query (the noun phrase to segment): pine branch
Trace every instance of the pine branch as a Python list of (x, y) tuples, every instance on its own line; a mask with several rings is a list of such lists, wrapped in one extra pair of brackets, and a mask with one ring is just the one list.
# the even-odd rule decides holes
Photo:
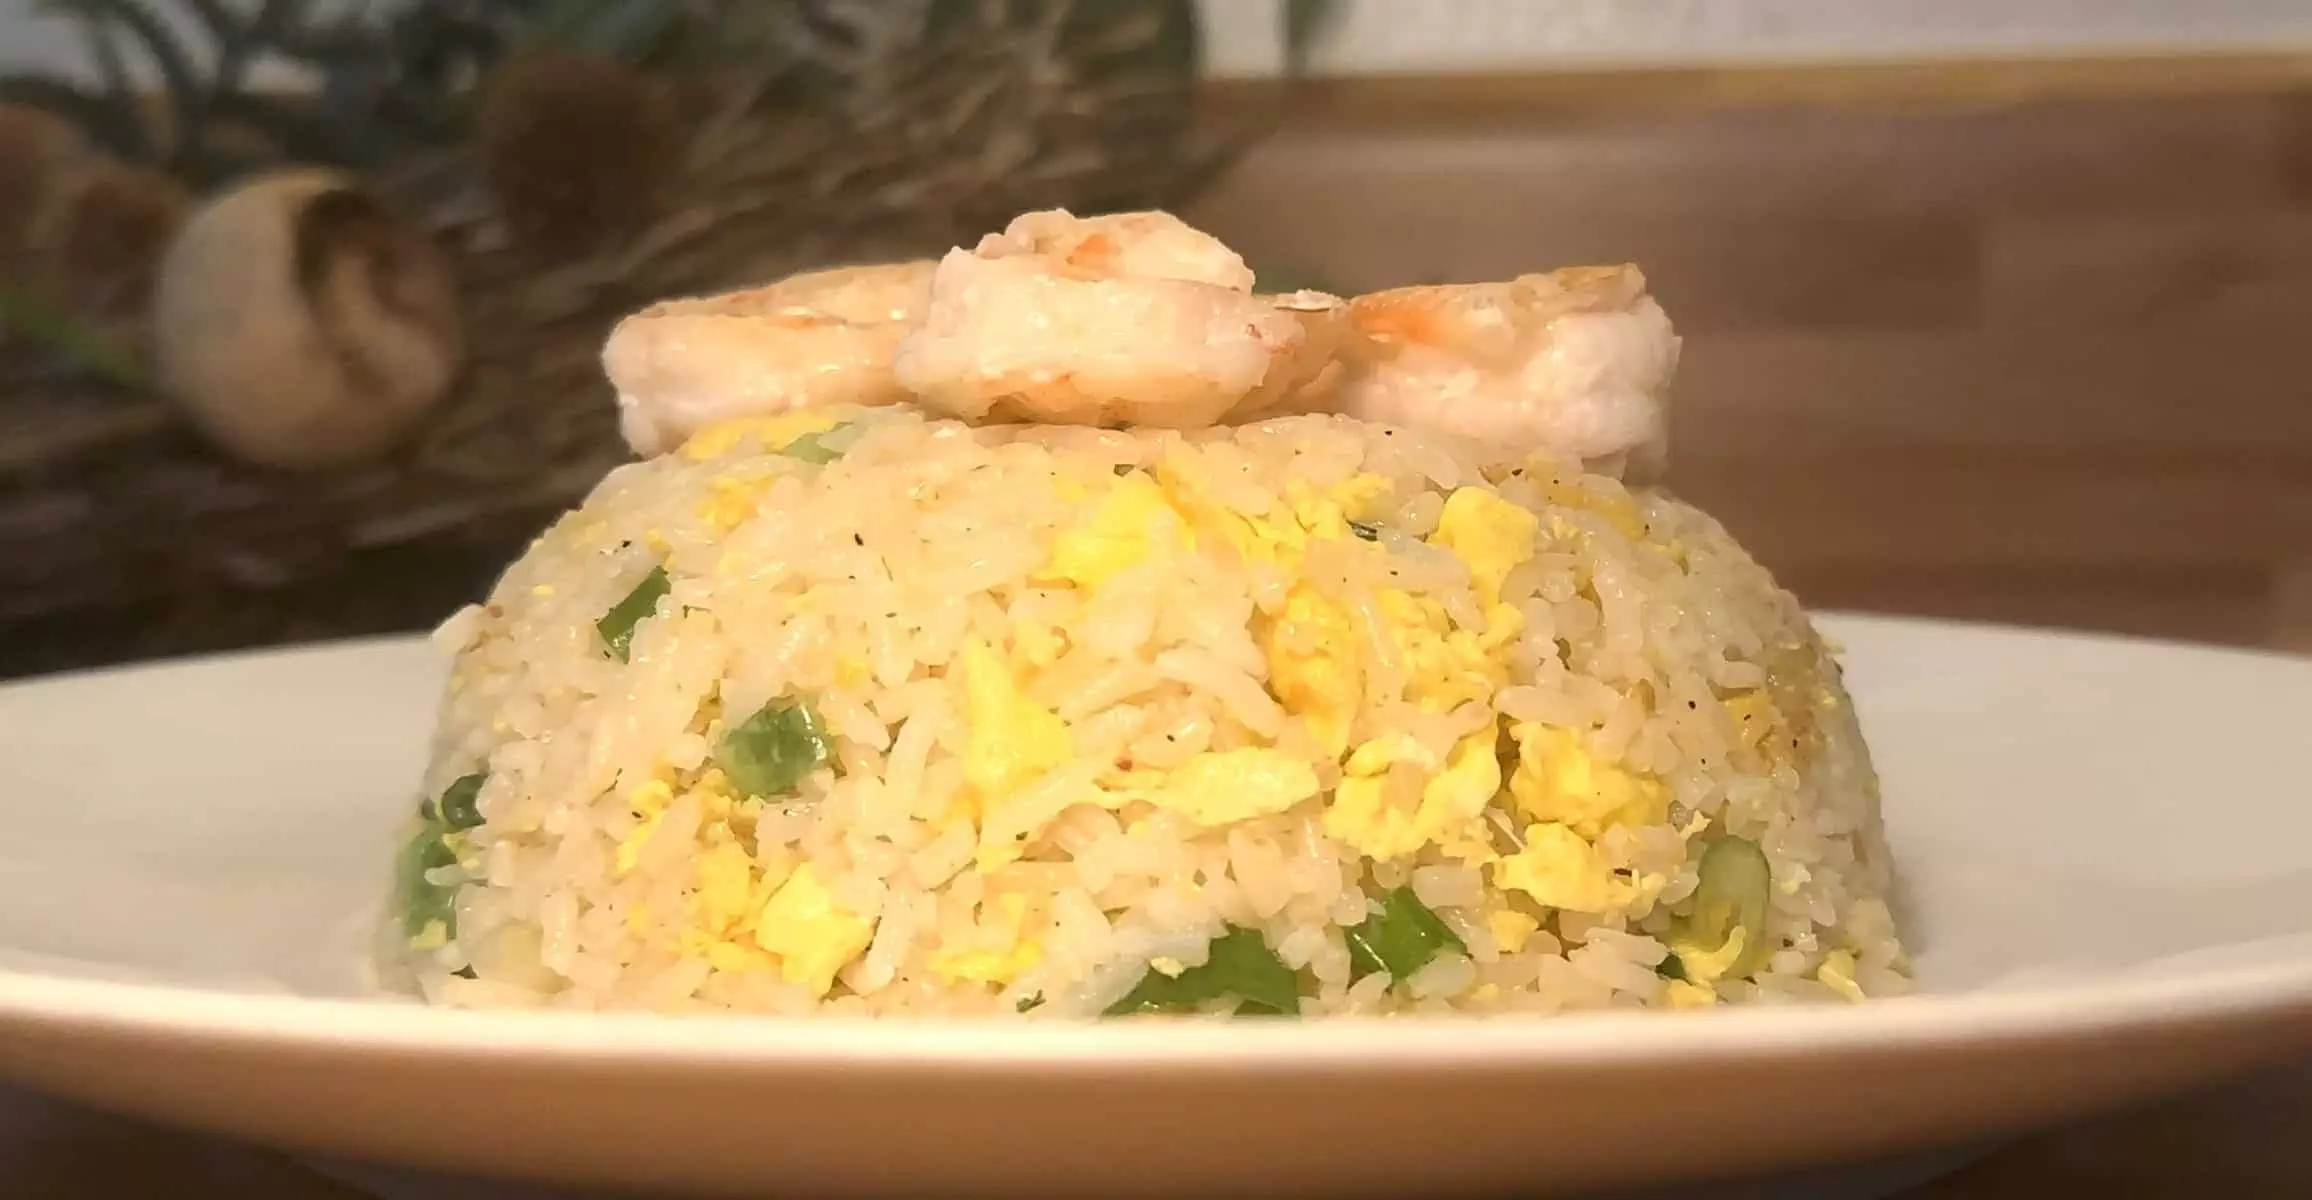
[(648, 57), (666, 37), (681, 14), (678, 6), (662, 0), (553, 0), (526, 24), (521, 41), (528, 46), (553, 46), (632, 61)]
[(305, 6), (302, 0), (266, 0), (255, 16), (245, 24), (232, 21), (229, 14), (219, 12), (207, 17), (215, 43), (216, 60), (208, 84), (179, 134), (178, 147), (182, 164), (210, 175), (218, 172), (206, 149), (210, 131), (223, 110), (245, 94), (242, 85), (249, 66), (278, 32), (301, 14)]
[(149, 160), (155, 155), (152, 137), (145, 125), (139, 101), (139, 89), (130, 74), (113, 29), (101, 20), (83, 17), (78, 23), (82, 39), (102, 81), (104, 89), (101, 99), (112, 111), (120, 129), (133, 131), (135, 146), (129, 157), (139, 160)]
[(384, 53), (385, 36), (378, 28), (363, 21), (355, 14), (342, 14), (325, 22), (291, 22), (280, 28), (273, 37), (269, 51), (298, 65), (324, 71), (374, 60)]
[(274, 98), (236, 91), (219, 94), (214, 100), (211, 115), (215, 121), (243, 128), (260, 136), (277, 149), (283, 158), (333, 164), (348, 164), (359, 156), (346, 131), (320, 113), (292, 98)]
[(192, 10), (212, 40), (221, 45), (239, 26), (239, 20), (222, 0), (184, 0), (186, 7)]
[[(203, 90), (187, 52), (163, 20), (142, 0), (43, 0), (44, 7), (88, 20), (121, 26), (136, 37), (162, 77), (172, 105), (172, 132), (181, 133), (197, 110)], [(181, 138), (174, 143), (169, 159), (171, 167), (183, 164), (187, 148)]]

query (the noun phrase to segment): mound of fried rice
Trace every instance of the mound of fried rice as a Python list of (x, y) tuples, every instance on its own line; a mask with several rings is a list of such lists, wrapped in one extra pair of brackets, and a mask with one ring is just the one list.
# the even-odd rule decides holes
[(1796, 603), (1713, 520), (1668, 495), (1549, 461), (1489, 462), (1480, 450), (1329, 414), (1188, 432), (962, 424), (894, 406), (732, 422), (614, 473), (438, 635), (456, 654), (420, 812), (404, 847), (387, 963), (430, 1002), (460, 1006), (1066, 1018), (1135, 1013), (1501, 1013), (1862, 998), (1905, 987), (1873, 772), (1835, 661)]

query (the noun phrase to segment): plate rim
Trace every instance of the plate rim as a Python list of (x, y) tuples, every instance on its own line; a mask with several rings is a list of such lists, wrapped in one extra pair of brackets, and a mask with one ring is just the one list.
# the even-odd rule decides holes
[[(1740, 1007), (1685, 1013), (1588, 1012), (1556, 1015), (1342, 1018), (1305, 1022), (1017, 1022), (976, 1018), (883, 1018), (444, 1010), (399, 997), (352, 998), (109, 979), (0, 967), (0, 1033), (37, 1026), (76, 1034), (209, 1043), (221, 1050), (257, 1047), (506, 1060), (548, 1057), (558, 1065), (740, 1070), (817, 1068), (1088, 1073), (1159, 1066), (1169, 1071), (1515, 1069), (1770, 1059), (1795, 1052), (1926, 1051), (2312, 1017), (2312, 956), (2146, 978), (2115, 978), (1879, 999), (1856, 1005)], [(2171, 652), (2312, 671), (2312, 658), (2271, 649), (1969, 619), (1823, 608), (1809, 613), (1835, 644), (1849, 630), (2014, 638)], [(276, 664), (297, 658), (420, 651), (428, 635), (405, 632), (211, 653), (36, 676), (0, 683), (0, 702), (43, 687), (107, 685), (135, 675)], [(1385, 1039), (1369, 1036), (1376, 1024), (1391, 1027)]]
[(1150, 1067), (1206, 1073), (1278, 1068), (1378, 1070), (1484, 1069), (1752, 1061), (1799, 1053), (1893, 1052), (1969, 1048), (2312, 1017), (2312, 958), (2152, 979), (1886, 998), (1847, 1006), (1730, 1007), (1691, 1013), (1590, 1012), (1539, 1016), (1348, 1017), (1306, 1022), (1010, 1022), (980, 1018), (883, 1018), (448, 1010), (401, 999), (324, 998), (0, 971), (0, 1027), (34, 1025), (93, 1034), (272, 1048), (496, 1059), (552, 1058), (562, 1065), (597, 1067), (763, 1068), (874, 1067), (920, 1070), (1091, 1072)]

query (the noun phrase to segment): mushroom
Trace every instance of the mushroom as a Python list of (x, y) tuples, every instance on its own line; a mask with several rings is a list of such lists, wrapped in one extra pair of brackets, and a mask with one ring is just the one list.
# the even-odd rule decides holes
[(157, 374), (164, 387), (198, 428), (226, 451), (253, 464), (302, 472), (348, 466), (381, 457), (404, 439), (450, 389), (461, 351), (453, 275), (448, 259), (426, 231), (344, 174), (322, 169), (295, 169), (256, 176), (209, 202), (180, 231), (160, 265), (153, 317)]
[(76, 132), (61, 118), (25, 105), (0, 103), (0, 268), (15, 275), (36, 239), (36, 225), (64, 168), (87, 151)]
[(153, 281), (158, 262), (192, 207), (192, 198), (180, 182), (156, 169), (93, 157), (63, 170), (54, 182), (35, 233), (32, 274), (48, 292), (79, 313), (90, 316), (123, 316), (141, 307)]

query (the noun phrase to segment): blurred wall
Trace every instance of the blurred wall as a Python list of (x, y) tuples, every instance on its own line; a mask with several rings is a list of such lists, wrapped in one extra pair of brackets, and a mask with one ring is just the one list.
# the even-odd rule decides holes
[(1812, 107), (1608, 120), (1522, 102), (1514, 84), (1471, 90), (1440, 82), (1361, 102), (1336, 94), (1254, 153), (1194, 214), (1261, 264), (1286, 266), (1344, 290), (1494, 277), (1577, 262), (1636, 261), (1686, 336), (1674, 421), (1673, 485), (1719, 515), (1809, 602), (2312, 648), (2312, 98), (2276, 92), (2211, 98), (2082, 100), (1905, 113)]
[[(1318, 58), (1320, 71), (1344, 75), (1481, 71), (1605, 63), (1852, 61), (1895, 58), (2233, 51), (2312, 43), (2312, 7), (2301, 0), (1824, 0), (1334, 0), (1341, 17)], [(1215, 75), (1235, 76), (1272, 74), (1281, 59), (1279, 0), (1195, 0), (1207, 28), (1207, 58)], [(35, 18), (36, 0), (0, 0), (0, 69), (31, 65), (78, 68), (84, 61), (82, 42), (70, 22)], [(182, 33), (196, 56), (210, 52), (182, 2), (169, 0), (150, 5), (164, 23)], [(370, 5), (371, 0), (309, 0), (321, 12)], [(818, 0), (898, 8), (910, 0)], [(259, 0), (225, 0), (237, 8)]]

